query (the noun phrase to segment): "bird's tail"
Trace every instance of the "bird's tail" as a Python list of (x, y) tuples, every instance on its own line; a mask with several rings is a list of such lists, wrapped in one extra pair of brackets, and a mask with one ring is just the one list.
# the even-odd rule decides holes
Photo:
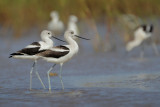
[(10, 54), (9, 58), (11, 58), (16, 55), (25, 55), (21, 53), (13, 53), (11, 54)]
[(14, 56), (10, 55), (9, 58), (12, 58)]

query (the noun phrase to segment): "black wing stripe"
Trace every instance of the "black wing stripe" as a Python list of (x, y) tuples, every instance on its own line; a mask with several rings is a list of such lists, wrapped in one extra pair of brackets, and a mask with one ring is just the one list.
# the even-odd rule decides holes
[(13, 53), (11, 54), (10, 54), (9, 58), (13, 57), (13, 56), (17, 55), (21, 56), (19, 55), (25, 55), (21, 53)]
[(58, 48), (66, 50), (69, 50), (69, 48), (65, 46), (60, 45), (60, 46), (55, 47)]
[(147, 31), (147, 25), (142, 25), (143, 30), (146, 31)]
[[(135, 31), (141, 27), (143, 30), (143, 31), (148, 32), (153, 32), (154, 28), (153, 25), (148, 25), (144, 24), (142, 25), (141, 25), (135, 28), (134, 31)], [(146, 28), (149, 27), (149, 29)]]
[(25, 48), (17, 52), (22, 53), (29, 55), (34, 55), (44, 51), (46, 50), (43, 50), (39, 51), (40, 47), (37, 47), (33, 48)]
[(153, 28), (153, 24), (152, 26), (151, 24), (149, 32), (153, 32), (154, 26)]
[(25, 55), (22, 53), (14, 53), (10, 54), (11, 56), (18, 55)]
[(45, 57), (58, 58), (62, 57), (68, 54), (70, 52), (68, 51), (61, 52), (53, 51), (46, 51), (43, 56)]
[(34, 42), (30, 45), (34, 45), (39, 46), (41, 45), (37, 42)]

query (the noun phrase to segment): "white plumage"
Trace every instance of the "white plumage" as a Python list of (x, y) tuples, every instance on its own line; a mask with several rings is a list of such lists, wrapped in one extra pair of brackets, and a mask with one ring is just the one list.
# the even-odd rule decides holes
[(69, 18), (67, 30), (72, 30), (73, 31), (75, 35), (79, 35), (79, 32), (77, 24), (78, 20), (79, 19), (75, 16), (73, 15), (72, 14)]
[[(34, 42), (31, 44), (22, 49), (21, 50), (14, 53), (10, 54), (10, 57), (8, 58), (14, 57), (12, 58), (26, 59), (30, 59), (34, 60), (34, 63), (31, 69), (30, 74), (30, 91), (32, 88), (32, 73), (35, 66), (36, 68), (37, 61), (40, 57), (36, 55), (41, 52), (42, 52), (47, 49), (51, 49), (53, 46), (54, 45), (52, 39), (51, 41), (51, 37), (53, 37), (51, 32), (46, 30), (44, 30), (42, 31), (40, 36), (41, 36), (42, 41), (36, 42)], [(45, 89), (45, 86), (42, 81), (37, 70), (36, 69), (36, 74), (38, 77), (44, 89)], [(58, 39), (57, 37), (56, 39)]]
[(130, 51), (134, 48), (140, 45), (141, 45), (142, 42), (148, 38), (151, 37), (151, 36), (153, 32), (153, 25), (142, 25), (138, 27), (134, 32), (134, 40), (130, 41), (126, 46), (126, 50), (129, 51)]
[(51, 20), (48, 24), (48, 29), (54, 32), (54, 33), (59, 34), (63, 32), (64, 30), (64, 25), (62, 21), (60, 20), (59, 19), (59, 15), (57, 11), (52, 11), (50, 15), (52, 19)]
[[(52, 37), (52, 33), (50, 31), (44, 30), (41, 32), (40, 38), (41, 36), (42, 41), (37, 42), (33, 42), (33, 43), (27, 46), (21, 50), (16, 52), (16, 53), (11, 54), (11, 57), (15, 58), (26, 59), (31, 59), (36, 60), (40, 57), (35, 54), (39, 53), (41, 50), (48, 49), (52, 48), (54, 44), (51, 38)], [(21, 54), (23, 55), (18, 55)]]
[[(62, 45), (55, 47), (54, 47), (51, 49), (49, 49), (43, 52), (39, 53), (40, 56), (42, 56), (42, 58), (48, 62), (57, 63), (55, 64), (60, 64), (61, 68), (60, 69), (60, 76), (59, 76), (61, 80), (62, 87), (64, 90), (64, 87), (61, 74), (62, 70), (63, 63), (67, 62), (68, 61), (78, 52), (79, 48), (78, 44), (77, 43), (74, 39), (76, 37), (77, 37), (88, 40), (90, 39), (83, 38), (74, 34), (75, 33), (71, 30), (67, 30), (64, 35), (65, 40), (68, 42), (68, 45)], [(48, 73), (49, 90), (50, 92), (51, 90), (50, 79), (49, 74), (51, 70), (52, 70), (55, 65), (53, 65), (49, 70), (47, 73)]]

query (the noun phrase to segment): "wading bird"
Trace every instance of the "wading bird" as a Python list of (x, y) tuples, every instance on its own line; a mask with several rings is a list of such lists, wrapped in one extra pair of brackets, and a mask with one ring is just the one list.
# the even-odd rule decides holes
[[(144, 40), (145, 40), (151, 37), (153, 32), (153, 25), (149, 25), (143, 24), (145, 25), (142, 25), (136, 28), (134, 32), (134, 40), (130, 41), (126, 46), (126, 50), (129, 52), (130, 51), (134, 48), (140, 45), (142, 45), (142, 49), (141, 56), (142, 58), (144, 54), (144, 45), (143, 44)], [(155, 52), (158, 56), (159, 53), (155, 44), (152, 42), (152, 43), (154, 47)]]
[(36, 74), (42, 85), (45, 90), (46, 88), (41, 79), (37, 70), (36, 69), (37, 61), (40, 57), (35, 54), (37, 54), (44, 51), (46, 49), (50, 49), (52, 48), (54, 44), (52, 40), (51, 41), (51, 37), (52, 37), (61, 41), (63, 41), (53, 36), (51, 32), (46, 30), (44, 30), (42, 31), (40, 36), (41, 36), (42, 41), (37, 42), (33, 42), (33, 43), (18, 51), (14, 53), (10, 54), (9, 58), (14, 58), (25, 59), (29, 59), (34, 60), (34, 62), (30, 72), (30, 91), (32, 88), (32, 73), (34, 69), (36, 73)]
[(76, 37), (87, 40), (90, 40), (76, 35), (75, 35), (73, 31), (71, 30), (67, 30), (64, 35), (64, 37), (66, 41), (69, 44), (67, 45), (63, 45), (57, 46), (42, 52), (38, 54), (40, 56), (45, 60), (48, 62), (57, 63), (55, 64), (51, 67), (47, 73), (48, 75), (49, 91), (51, 91), (51, 87), (49, 74), (50, 72), (56, 64), (60, 64), (60, 73), (59, 77), (61, 81), (62, 88), (64, 91), (64, 87), (62, 79), (62, 67), (64, 63), (68, 61), (78, 52), (79, 48), (78, 44), (77, 43), (74, 39)]

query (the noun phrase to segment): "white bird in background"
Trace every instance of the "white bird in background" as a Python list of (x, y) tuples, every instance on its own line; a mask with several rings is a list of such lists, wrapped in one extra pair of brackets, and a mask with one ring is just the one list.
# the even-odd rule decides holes
[(59, 19), (59, 15), (57, 11), (52, 11), (50, 15), (52, 19), (51, 20), (48, 24), (48, 29), (52, 31), (57, 35), (61, 34), (64, 30), (64, 25), (62, 21), (60, 20)]
[[(126, 46), (126, 50), (129, 51), (130, 51), (134, 48), (142, 44), (143, 44), (144, 40), (145, 40), (151, 37), (153, 33), (153, 25), (144, 25), (146, 24), (142, 25), (136, 28), (134, 32), (134, 40), (130, 41)], [(144, 49), (141, 50), (144, 52)]]
[(32, 73), (35, 68), (35, 70), (36, 74), (42, 85), (44, 89), (46, 88), (41, 79), (37, 70), (36, 71), (36, 67), (37, 61), (40, 57), (35, 54), (37, 54), (44, 51), (45, 49), (49, 49), (53, 47), (53, 44), (54, 46), (52, 39), (51, 41), (51, 37), (55, 38), (56, 39), (61, 40), (55, 37), (51, 35), (53, 34), (50, 31), (44, 30), (42, 31), (40, 36), (41, 36), (42, 41), (36, 42), (34, 42), (31, 44), (22, 49), (21, 50), (11, 54), (10, 55), (9, 59), (10, 58), (14, 57), (12, 58), (26, 59), (30, 59), (34, 60), (34, 63), (31, 69), (30, 74), (30, 91), (32, 88)]
[(67, 30), (64, 35), (65, 40), (68, 42), (68, 45), (62, 45), (51, 48), (53, 49), (48, 49), (45, 51), (38, 54), (39, 56), (43, 56), (41, 57), (48, 62), (57, 63), (55, 64), (51, 67), (47, 73), (48, 73), (48, 77), (49, 89), (50, 93), (51, 91), (51, 87), (49, 74), (50, 72), (56, 64), (60, 64), (60, 77), (59, 75), (61, 82), (61, 84), (64, 91), (64, 87), (62, 79), (62, 67), (64, 63), (68, 61), (78, 52), (79, 48), (78, 44), (77, 43), (74, 39), (76, 37), (87, 40), (90, 40), (76, 35), (75, 35), (73, 31), (71, 30)]
[(73, 31), (75, 35), (79, 35), (79, 32), (77, 24), (78, 20), (79, 19), (75, 16), (73, 15), (72, 14), (69, 18), (67, 29), (68, 30), (72, 30)]
[(137, 28), (136, 29), (134, 32), (134, 40), (129, 42), (126, 47), (126, 50), (129, 51), (130, 51), (134, 48), (138, 46), (146, 39), (150, 37), (151, 37), (153, 30), (153, 26), (151, 25), (142, 25)]

